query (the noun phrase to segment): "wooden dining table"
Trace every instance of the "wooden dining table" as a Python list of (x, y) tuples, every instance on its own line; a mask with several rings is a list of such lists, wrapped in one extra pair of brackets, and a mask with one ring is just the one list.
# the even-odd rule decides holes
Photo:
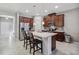
[(40, 32), (34, 31), (32, 32), (35, 37), (40, 38), (41, 41), (42, 39), (43, 45), (43, 54), (46, 55), (51, 55), (52, 53), (51, 46), (51, 42), (52, 38), (50, 37), (57, 35), (57, 33), (53, 33), (45, 32)]

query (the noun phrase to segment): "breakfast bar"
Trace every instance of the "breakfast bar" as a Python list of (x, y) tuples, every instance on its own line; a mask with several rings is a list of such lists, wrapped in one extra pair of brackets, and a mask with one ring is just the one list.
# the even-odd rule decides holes
[(51, 37), (56, 35), (58, 33), (54, 33), (44, 32), (39, 32), (33, 31), (35, 32), (32, 32), (35, 37), (41, 38), (41, 39), (43, 42), (43, 53), (44, 55), (48, 55), (52, 54), (51, 45), (51, 40), (52, 38)]

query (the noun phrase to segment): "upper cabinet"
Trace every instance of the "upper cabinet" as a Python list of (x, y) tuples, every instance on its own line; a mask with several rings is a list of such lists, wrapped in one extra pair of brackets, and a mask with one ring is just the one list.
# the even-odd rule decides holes
[(64, 25), (64, 14), (59, 14), (61, 15), (56, 15), (55, 18), (54, 23), (56, 27), (63, 27)]
[(21, 22), (26, 23), (30, 23), (28, 24), (33, 25), (33, 18), (23, 17), (24, 16), (19, 16), (20, 23)]
[(50, 25), (48, 24), (54, 24), (54, 20), (56, 15), (56, 13), (51, 13), (53, 14), (47, 14), (49, 15), (45, 17), (44, 20), (44, 26), (47, 27)]
[(54, 20), (55, 20), (56, 13), (52, 13), (47, 15), (50, 17), (50, 23), (53, 24), (54, 24)]
[(44, 26), (47, 27), (48, 27), (49, 22), (51, 21), (51, 17), (47, 16), (44, 18)]
[(47, 27), (48, 27), (50, 23), (51, 26), (52, 24), (56, 26), (57, 27), (63, 27), (64, 25), (64, 14), (56, 15), (56, 13), (51, 13), (53, 14), (47, 14), (49, 15), (45, 17), (44, 20), (44, 26)]

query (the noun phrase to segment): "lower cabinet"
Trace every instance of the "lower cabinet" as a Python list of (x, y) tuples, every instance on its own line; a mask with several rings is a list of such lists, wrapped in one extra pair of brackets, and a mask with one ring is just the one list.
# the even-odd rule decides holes
[(58, 34), (53, 38), (56, 39), (58, 41), (63, 42), (61, 41), (65, 41), (65, 39), (64, 32), (54, 32)]
[(55, 48), (56, 50), (56, 40), (61, 42), (65, 41), (65, 39), (64, 32), (54, 32), (58, 34), (52, 37), (51, 46), (51, 47), (52, 52)]

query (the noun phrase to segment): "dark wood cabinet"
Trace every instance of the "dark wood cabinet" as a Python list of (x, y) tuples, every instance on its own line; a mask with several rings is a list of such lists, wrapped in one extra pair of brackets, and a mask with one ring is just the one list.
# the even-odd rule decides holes
[(61, 15), (56, 15), (55, 18), (54, 23), (56, 27), (63, 27), (64, 25), (64, 14), (59, 14)]
[(59, 26), (59, 15), (56, 15), (55, 17), (54, 24), (55, 26)]
[(45, 27), (48, 27), (49, 22), (51, 21), (51, 17), (50, 16), (46, 16), (44, 19), (44, 23)]
[(65, 41), (65, 39), (64, 32), (54, 32), (58, 34), (53, 38), (56, 39), (58, 41), (62, 41), (60, 42)]
[(52, 14), (47, 14), (49, 15), (45, 17), (44, 20), (44, 26), (47, 27), (50, 25), (48, 24), (54, 24), (54, 20), (55, 20), (56, 13), (50, 13)]
[(26, 23), (30, 23), (28, 24), (33, 26), (33, 18), (23, 17), (24, 16), (19, 16), (20, 23), (21, 22)]
[(57, 27), (63, 27), (64, 25), (64, 14), (56, 15), (56, 13), (52, 14), (54, 13), (50, 14), (47, 14), (49, 15), (45, 17), (44, 20), (44, 26), (47, 27), (50, 25), (48, 24), (53, 24)]

